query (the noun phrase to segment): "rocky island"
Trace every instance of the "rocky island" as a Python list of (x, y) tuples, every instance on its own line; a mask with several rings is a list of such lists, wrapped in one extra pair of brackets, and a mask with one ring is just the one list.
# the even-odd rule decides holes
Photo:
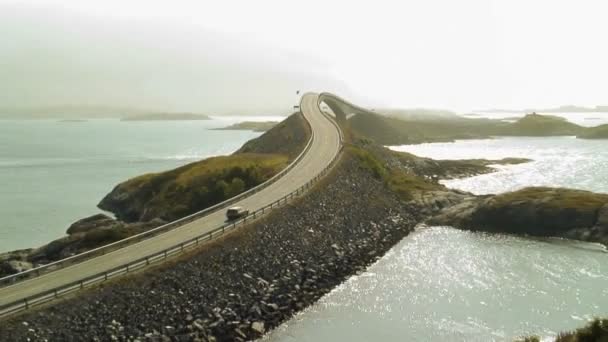
[(245, 122), (236, 123), (232, 125), (225, 127), (221, 128), (217, 128), (214, 130), (250, 130), (256, 132), (263, 132), (267, 131), (276, 125), (279, 122), (271, 121), (260, 122), (252, 121), (243, 121)]
[(577, 136), (577, 138), (584, 139), (608, 139), (608, 124), (604, 124), (606, 125), (602, 125), (595, 127), (587, 129), (585, 132)]
[(549, 237), (560, 237), (600, 243), (608, 247), (608, 194), (598, 194), (581, 190), (541, 187), (529, 187), (517, 191), (495, 195), (470, 197), (455, 206), (443, 210), (426, 222), (435, 225), (448, 225), (463, 229), (480, 231)]
[(535, 136), (539, 137), (554, 136), (577, 136), (581, 138), (605, 137), (607, 133), (606, 125), (589, 128), (577, 125), (557, 116), (547, 115), (542, 115), (534, 113), (510, 121), (452, 116), (446, 117), (442, 120), (411, 116), (406, 119), (370, 113), (359, 113), (348, 120), (352, 129), (356, 134), (370, 138), (384, 145), (396, 145), (415, 144), (433, 142), (451, 142), (462, 139), (486, 139), (496, 136)]
[(181, 120), (185, 121), (200, 120), (212, 120), (209, 116), (203, 114), (185, 113), (151, 113), (147, 114), (140, 114), (121, 118), (121, 121), (170, 121)]

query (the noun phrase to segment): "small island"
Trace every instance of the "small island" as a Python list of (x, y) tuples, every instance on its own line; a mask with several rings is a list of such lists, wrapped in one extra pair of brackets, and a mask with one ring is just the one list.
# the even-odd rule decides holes
[(582, 139), (608, 139), (608, 124), (605, 124), (600, 126), (594, 127), (588, 129), (583, 133), (577, 136), (577, 138)]
[(226, 127), (220, 128), (216, 128), (213, 130), (250, 130), (256, 132), (263, 132), (267, 131), (279, 123), (274, 121), (256, 122), (250, 121), (246, 121), (244, 122), (236, 123), (232, 125)]
[(147, 114), (143, 114), (139, 115), (128, 116), (121, 118), (121, 121), (173, 121), (178, 120), (182, 121), (203, 120), (212, 120), (209, 116), (203, 114), (185, 113), (151, 113)]

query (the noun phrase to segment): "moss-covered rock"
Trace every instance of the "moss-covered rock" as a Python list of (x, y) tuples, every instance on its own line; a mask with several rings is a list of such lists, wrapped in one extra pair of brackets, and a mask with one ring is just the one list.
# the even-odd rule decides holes
[(258, 185), (275, 175), (288, 164), (288, 157), (284, 155), (266, 154), (246, 154), (215, 157), (186, 165), (170, 171), (143, 175), (121, 183), (102, 199), (98, 206), (102, 209), (114, 213), (118, 219), (127, 222), (148, 221), (158, 217), (168, 222), (204, 209)]
[(465, 229), (539, 236), (550, 236), (563, 237), (608, 244), (608, 213), (608, 195), (579, 190), (542, 187), (530, 187), (518, 191), (492, 196), (484, 196), (466, 201), (454, 207), (445, 210), (428, 222), (435, 224), (450, 225)]

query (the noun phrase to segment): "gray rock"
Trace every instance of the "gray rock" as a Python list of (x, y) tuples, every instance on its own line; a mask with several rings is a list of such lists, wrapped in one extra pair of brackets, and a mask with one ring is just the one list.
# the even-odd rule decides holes
[(608, 228), (608, 203), (599, 209), (598, 213), (598, 217), (596, 222), (596, 226)]
[(3, 274), (14, 274), (23, 272), (29, 270), (33, 268), (33, 264), (29, 262), (16, 260), (12, 260), (8, 261), (5, 261), (0, 263), (0, 272)]
[(258, 321), (251, 323), (251, 329), (261, 335), (265, 333), (265, 326), (264, 322)]
[(90, 231), (90, 230), (102, 227), (109, 227), (117, 224), (119, 222), (114, 219), (104, 214), (98, 214), (79, 220), (75, 222), (67, 229), (66, 233), (71, 235), (72, 234), (86, 232)]

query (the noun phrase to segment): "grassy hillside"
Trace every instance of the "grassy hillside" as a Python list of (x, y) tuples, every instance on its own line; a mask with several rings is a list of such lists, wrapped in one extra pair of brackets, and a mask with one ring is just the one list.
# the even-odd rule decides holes
[(470, 119), (447, 120), (443, 121), (434, 120), (430, 121), (406, 120), (369, 113), (363, 113), (353, 116), (348, 121), (351, 129), (356, 135), (368, 137), (381, 144), (386, 145), (414, 144), (428, 142), (433, 142), (452, 141), (456, 139), (487, 138), (488, 134), (480, 133), (479, 127), (493, 126), (500, 123), (494, 123), (488, 120)]
[(578, 135), (577, 137), (583, 139), (608, 139), (608, 124), (607, 124), (599, 126), (590, 128), (583, 132), (583, 133)]
[(572, 135), (576, 135), (584, 131), (584, 127), (571, 123), (561, 117), (535, 114), (529, 114), (515, 122), (504, 127), (498, 130), (497, 135), (524, 136), (551, 136)]
[(305, 146), (311, 134), (311, 129), (301, 113), (295, 113), (276, 125), (259, 137), (251, 140), (244, 144), (235, 154), (250, 153), (271, 153), (287, 155), (292, 159), (296, 157)]
[(147, 221), (157, 217), (166, 221), (170, 221), (193, 213), (232, 197), (265, 181), (277, 173), (288, 164), (288, 157), (280, 154), (248, 154), (215, 157), (189, 164), (167, 172), (146, 174), (121, 183), (98, 204), (100, 208), (115, 213), (118, 219), (128, 222), (141, 221)]

